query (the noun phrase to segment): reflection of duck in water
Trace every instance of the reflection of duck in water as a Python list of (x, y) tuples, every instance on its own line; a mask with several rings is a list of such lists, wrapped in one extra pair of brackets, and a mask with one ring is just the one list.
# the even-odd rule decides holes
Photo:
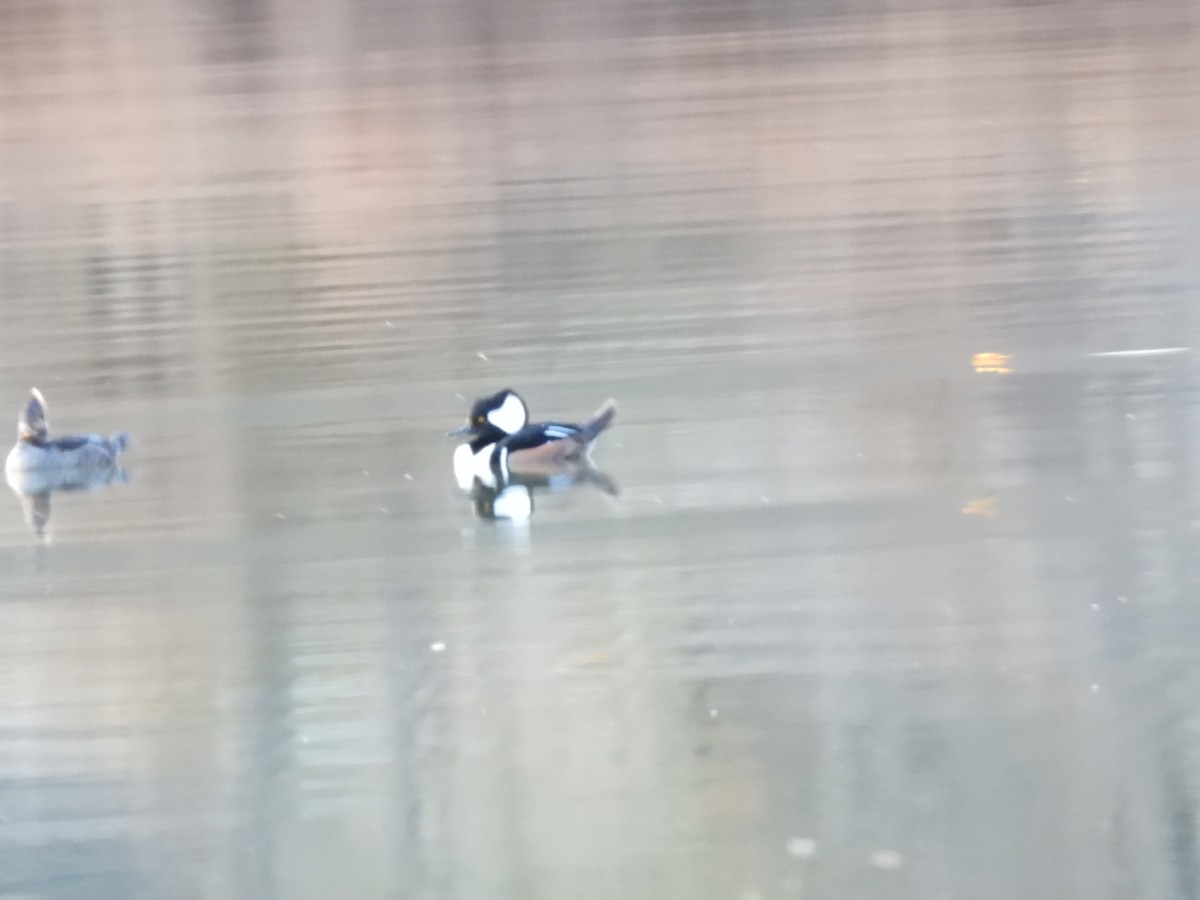
[(470, 490), (475, 481), (494, 485), (511, 482), (513, 475), (548, 476), (590, 467), (589, 453), (592, 442), (611, 424), (616, 412), (615, 402), (609, 399), (591, 418), (581, 425), (555, 422), (529, 424), (527, 407), (519, 395), (509, 388), (475, 401), (469, 413), (467, 425), (448, 434), (470, 436), (470, 441), (459, 446), (454, 453), (455, 475), (461, 489)]
[(129, 434), (119, 433), (107, 438), (95, 435), (49, 438), (44, 398), (33, 388), (30, 399), (20, 415), (18, 426), (18, 440), (6, 459), (6, 479), (9, 485), (21, 498), (27, 521), (38, 534), (44, 531), (50, 515), (50, 496), (54, 491), (89, 490), (104, 486), (114, 481), (126, 481), (127, 477), (115, 460), (130, 443)]
[(555, 474), (512, 474), (506, 481), (487, 483), (477, 478), (473, 482), (471, 494), (477, 516), (482, 519), (521, 521), (533, 515), (533, 497), (536, 492), (554, 493), (585, 485), (592, 485), (611, 496), (616, 496), (619, 490), (612, 479), (589, 464), (585, 463), (567, 467)]

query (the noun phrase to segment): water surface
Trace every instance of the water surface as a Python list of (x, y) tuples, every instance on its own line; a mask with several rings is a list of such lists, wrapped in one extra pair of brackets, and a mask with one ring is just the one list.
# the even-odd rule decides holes
[[(1192, 3), (870, 4), (738, 4), (518, 5), (509, 16), (463, 4), (267, 7), (157, 1), (92, 9), (61, 2), (13, 9), (0, 36), (0, 407), (16, 415), (31, 384), (45, 392), (54, 430), (131, 430), (130, 483), (53, 497), (47, 534), (32, 533), (17, 496), (0, 505), (0, 896), (50, 898), (915, 898), (1197, 897), (1197, 818), (1197, 424), (1200, 34)], [(485, 521), (454, 485), (447, 439), (472, 398), (511, 383), (543, 418), (581, 419), (612, 395), (621, 412), (594, 455), (621, 491), (538, 492), (527, 523)]]

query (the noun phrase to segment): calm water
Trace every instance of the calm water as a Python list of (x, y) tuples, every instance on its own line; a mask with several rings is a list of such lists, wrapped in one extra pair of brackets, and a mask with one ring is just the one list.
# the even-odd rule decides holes
[[(128, 484), (52, 496), (46, 535), (36, 535), (16, 494), (0, 504), (0, 896), (7, 898), (653, 898), (657, 900), (1194, 898), (1200, 895), (1200, 499), (1197, 495), (1200, 317), (1200, 11), (1188, 0), (1128, 3), (778, 3), (518, 4), (508, 13), (472, 4), (245, 5), (154, 0), (143, 4), (17, 3), (0, 32), (0, 414), (15, 417), (31, 384), (44, 391), (55, 431), (133, 431)], [(454, 485), (447, 439), (472, 397), (514, 384), (541, 418), (582, 418), (613, 395), (621, 412), (594, 457), (620, 490), (537, 491), (529, 522), (486, 521)]]

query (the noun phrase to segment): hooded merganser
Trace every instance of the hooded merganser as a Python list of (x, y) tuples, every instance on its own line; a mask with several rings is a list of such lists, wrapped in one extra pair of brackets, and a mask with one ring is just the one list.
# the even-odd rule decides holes
[(456, 449), (454, 459), (456, 477), (461, 488), (468, 491), (477, 477), (494, 484), (497, 478), (507, 480), (511, 472), (548, 471), (587, 461), (591, 443), (611, 424), (616, 412), (615, 400), (607, 400), (592, 417), (582, 424), (552, 422), (529, 424), (527, 406), (515, 391), (507, 388), (476, 401), (471, 408), (466, 425), (447, 434), (470, 436), (471, 440)]
[(107, 438), (97, 435), (69, 436), (49, 440), (44, 398), (35, 387), (19, 418), (17, 442), (8, 455), (6, 462), (6, 473), (30, 472), (74, 474), (87, 481), (87, 473), (106, 470), (114, 466), (118, 455), (130, 444), (130, 436), (123, 432)]

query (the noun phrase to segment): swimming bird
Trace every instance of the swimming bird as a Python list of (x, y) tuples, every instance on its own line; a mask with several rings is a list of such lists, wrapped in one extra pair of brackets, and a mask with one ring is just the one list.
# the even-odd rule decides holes
[(17, 442), (6, 458), (6, 473), (36, 472), (66, 477), (77, 475), (82, 480), (90, 480), (89, 474), (108, 469), (116, 463), (117, 457), (130, 445), (131, 437), (123, 431), (106, 438), (98, 435), (67, 436), (49, 439), (45, 400), (35, 387), (19, 418)]
[(469, 436), (470, 440), (456, 448), (454, 462), (456, 477), (461, 488), (468, 491), (476, 478), (488, 483), (508, 480), (512, 473), (549, 473), (587, 462), (591, 445), (601, 433), (611, 425), (616, 413), (615, 400), (607, 400), (595, 414), (582, 424), (555, 422), (529, 423), (528, 409), (523, 399), (509, 387), (490, 395), (476, 400), (470, 410), (466, 425), (447, 434)]

